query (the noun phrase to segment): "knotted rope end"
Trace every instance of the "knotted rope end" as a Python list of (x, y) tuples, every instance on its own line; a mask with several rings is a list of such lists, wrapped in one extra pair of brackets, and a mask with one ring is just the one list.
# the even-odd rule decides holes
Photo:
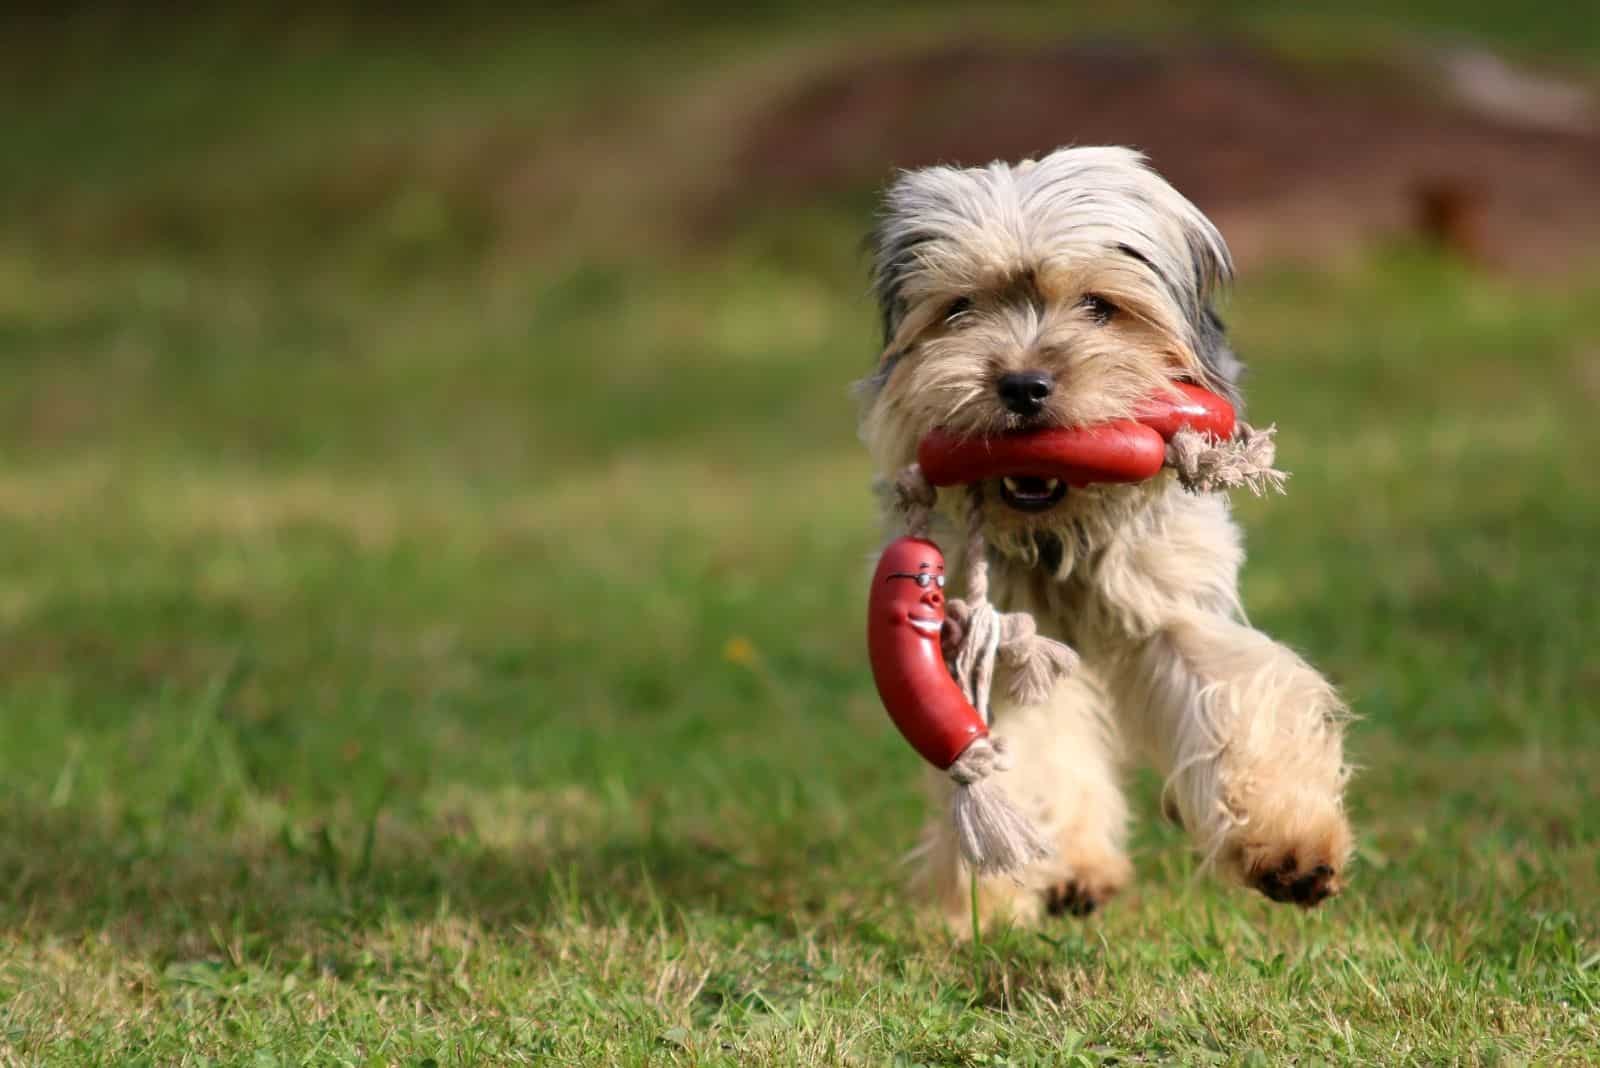
[(1232, 437), (1220, 442), (1188, 428), (1179, 431), (1167, 445), (1166, 464), (1174, 470), (1180, 482), (1193, 492), (1212, 492), (1243, 487), (1258, 497), (1268, 492), (1283, 492), (1288, 474), (1274, 467), (1276, 425), (1258, 429), (1242, 422), (1237, 425)]
[(1028, 819), (1010, 800), (993, 775), (1009, 766), (1003, 738), (980, 738), (973, 742), (948, 771), (956, 785), (951, 804), (952, 818), (962, 856), (975, 871), (983, 875), (1010, 874), (1052, 855), (1052, 848)]

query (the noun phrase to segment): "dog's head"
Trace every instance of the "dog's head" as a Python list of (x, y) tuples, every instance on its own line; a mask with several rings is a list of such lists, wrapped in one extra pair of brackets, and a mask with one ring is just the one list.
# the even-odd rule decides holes
[[(913, 460), (919, 440), (934, 426), (974, 435), (1047, 426), (1083, 426), (1129, 416), (1140, 402), (1175, 380), (1193, 381), (1235, 400), (1239, 368), (1212, 304), (1232, 272), (1228, 252), (1217, 230), (1201, 212), (1127, 148), (1063, 148), (1037, 161), (964, 169), (937, 167), (905, 173), (889, 188), (872, 242), (885, 342), (877, 369), (864, 383), (863, 435), (882, 472), (891, 475)], [(1065, 485), (1019, 478), (999, 481), (986, 495), (1011, 527), (1047, 526), (1067, 492)]]

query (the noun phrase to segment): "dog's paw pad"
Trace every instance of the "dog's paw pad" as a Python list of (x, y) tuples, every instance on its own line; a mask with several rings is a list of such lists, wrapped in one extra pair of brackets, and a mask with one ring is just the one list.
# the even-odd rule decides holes
[(1087, 916), (1093, 913), (1111, 897), (1114, 891), (1097, 890), (1075, 880), (1069, 879), (1051, 885), (1043, 892), (1046, 911), (1052, 916), (1070, 915), (1077, 917)]
[(1252, 868), (1248, 883), (1272, 901), (1290, 903), (1306, 908), (1314, 907), (1326, 899), (1339, 893), (1344, 886), (1336, 870), (1328, 863), (1301, 864), (1295, 853), (1286, 853), (1277, 863), (1259, 863)]

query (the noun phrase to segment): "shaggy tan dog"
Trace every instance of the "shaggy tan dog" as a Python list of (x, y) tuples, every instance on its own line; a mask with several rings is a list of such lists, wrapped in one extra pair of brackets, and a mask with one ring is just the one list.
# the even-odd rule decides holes
[[(1130, 758), (1149, 760), (1166, 779), (1163, 809), (1186, 828), (1204, 859), (1216, 870), (1275, 899), (1310, 906), (1339, 891), (1352, 842), (1340, 799), (1347, 776), (1341, 741), (1345, 709), (1332, 687), (1296, 653), (1247, 625), (1235, 582), (1245, 552), (1223, 495), (1190, 493), (1166, 471), (1151, 483), (1073, 488), (1046, 478), (1004, 478), (984, 487), (984, 529), (991, 556), (991, 596), (1000, 610), (1032, 612), (1042, 632), (1073, 645), (1083, 666), (1036, 707), (996, 706), (994, 726), (1017, 758), (1005, 788), (1054, 839), (1056, 854), (1015, 879), (985, 880), (983, 914), (1027, 922), (1045, 911), (1088, 913), (1126, 886), (1133, 872), (1124, 850), (1128, 812), (1118, 779)], [(862, 435), (885, 479), (912, 463), (922, 435), (936, 425), (973, 434), (1124, 419), (1165, 380), (1192, 381), (1238, 401), (1239, 364), (1228, 345), (1213, 302), (1232, 272), (1227, 248), (1209, 220), (1128, 149), (1069, 147), (1036, 161), (968, 169), (936, 167), (903, 174), (888, 191), (872, 245), (886, 342), (877, 372), (863, 384)], [(966, 871), (940, 804), (920, 848), (922, 884), (955, 925), (967, 922)], [(949, 531), (961, 529), (960, 494), (942, 490), (939, 508)], [(952, 588), (959, 589), (962, 561), (951, 557)]]

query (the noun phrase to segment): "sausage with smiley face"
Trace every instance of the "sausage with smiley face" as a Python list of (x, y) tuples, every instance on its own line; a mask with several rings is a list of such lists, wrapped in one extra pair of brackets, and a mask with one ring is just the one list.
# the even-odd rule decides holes
[(868, 609), (868, 649), (875, 682), (883, 704), (902, 735), (928, 762), (947, 770), (976, 739), (987, 736), (987, 728), (946, 668), (940, 637), (945, 618), (945, 560), (936, 544), (923, 538), (904, 537), (893, 541), (882, 553), (872, 580)]

